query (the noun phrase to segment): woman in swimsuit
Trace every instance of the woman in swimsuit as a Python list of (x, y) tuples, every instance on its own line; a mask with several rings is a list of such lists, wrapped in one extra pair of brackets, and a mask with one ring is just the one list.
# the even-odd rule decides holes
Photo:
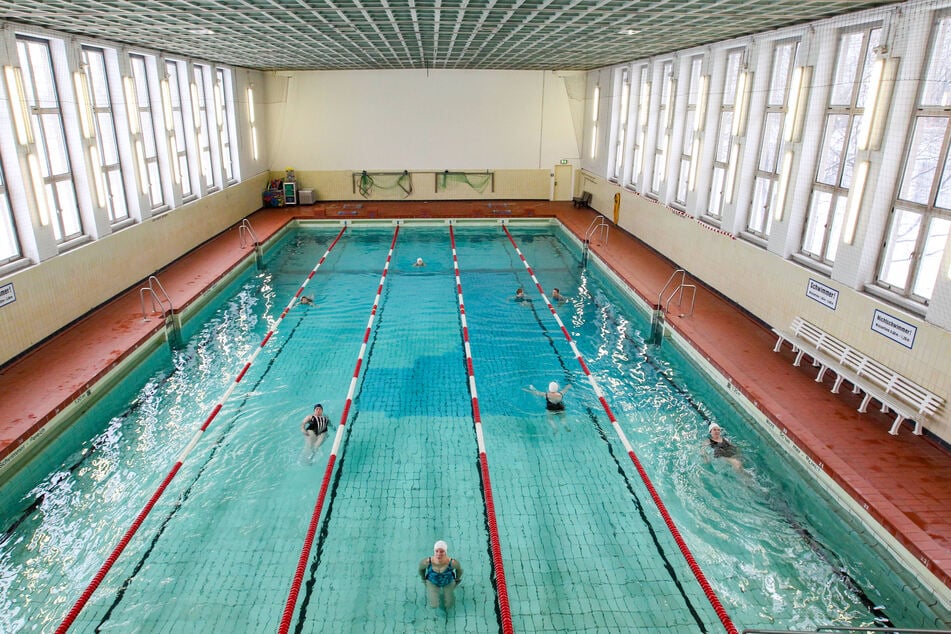
[(447, 543), (441, 540), (435, 543), (433, 556), (425, 558), (419, 563), (419, 574), (426, 588), (428, 603), (430, 608), (438, 608), (441, 603), (444, 609), (448, 610), (454, 606), (454, 590), (461, 582), (463, 571), (458, 561), (447, 556)]
[(570, 389), (570, 385), (566, 385), (563, 390), (559, 387), (558, 383), (553, 381), (549, 384), (547, 392), (538, 391), (533, 385), (529, 385), (526, 390), (538, 396), (544, 396), (546, 404), (546, 410), (555, 412), (565, 410), (563, 399), (564, 394)]
[(713, 449), (713, 455), (717, 458), (722, 458), (731, 463), (735, 469), (742, 470), (742, 464), (736, 456), (737, 451), (737, 447), (734, 445), (722, 435), (722, 429), (717, 422), (712, 422), (708, 429), (708, 446)]

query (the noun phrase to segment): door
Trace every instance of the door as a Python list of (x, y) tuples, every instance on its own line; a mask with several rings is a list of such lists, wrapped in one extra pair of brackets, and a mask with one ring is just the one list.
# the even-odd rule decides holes
[(572, 171), (573, 167), (570, 165), (556, 165), (554, 168), (554, 183), (552, 197), (552, 201), (566, 201), (572, 199)]

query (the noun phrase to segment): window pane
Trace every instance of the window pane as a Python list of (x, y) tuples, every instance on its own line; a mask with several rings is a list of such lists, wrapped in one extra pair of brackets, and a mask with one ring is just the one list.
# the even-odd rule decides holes
[(851, 128), (848, 140), (846, 154), (841, 176), (840, 186), (844, 188), (849, 188), (851, 184), (857, 149), (857, 142), (859, 129), (861, 122), (861, 117), (852, 117), (851, 122)]
[(779, 150), (783, 123), (783, 114), (778, 112), (767, 113), (764, 124), (763, 143), (760, 156), (759, 169), (763, 171), (775, 172), (777, 164)]
[(929, 228), (915, 280), (913, 293), (930, 300), (934, 289), (944, 251), (948, 240), (951, 221), (943, 218), (932, 218)]
[(821, 151), (818, 173), (816, 178), (817, 182), (833, 185), (837, 184), (844, 150), (850, 117), (846, 115), (830, 115), (827, 119), (826, 130)]
[(769, 198), (772, 181), (769, 179), (757, 177), (755, 181), (748, 225), (748, 229), (754, 232), (764, 235), (768, 233), (768, 228), (766, 224), (769, 217), (768, 210)]
[(708, 208), (708, 213), (713, 216), (719, 217), (725, 177), (725, 169), (718, 167), (714, 167), (712, 178), (711, 193)]
[(720, 163), (724, 163), (728, 160), (731, 136), (733, 115), (733, 110), (721, 112), (719, 129), (717, 135), (717, 143), (715, 160)]
[(839, 244), (847, 205), (847, 194), (835, 194), (833, 212), (831, 223), (832, 224), (827, 241), (825, 259), (830, 262), (834, 262)]
[(830, 105), (837, 106), (846, 106), (850, 105), (856, 77), (856, 72), (864, 38), (864, 32), (842, 34), (836, 63), (835, 74), (830, 99)]
[(774, 52), (774, 59), (769, 91), (767, 101), (767, 106), (781, 106), (785, 104), (787, 87), (794, 57), (797, 46), (797, 43), (789, 43), (777, 46)]
[(869, 35), (869, 41), (862, 69), (862, 79), (859, 88), (859, 92), (856, 101), (856, 105), (861, 108), (864, 108), (867, 90), (870, 82), (871, 74), (874, 64), (875, 53), (874, 50), (879, 44), (881, 29), (873, 29)]
[(880, 280), (902, 291), (906, 288), (912, 258), (921, 224), (921, 214), (901, 209), (895, 209), (892, 216), (892, 222), (887, 239)]
[(803, 241), (803, 252), (819, 257), (822, 252), (822, 246), (826, 224), (829, 214), (832, 201), (832, 193), (814, 190), (810, 212), (808, 216)]
[(951, 152), (945, 158), (945, 162), (942, 170), (942, 174), (936, 199), (936, 206), (946, 209), (951, 209)]
[(951, 17), (945, 17), (938, 23), (933, 44), (931, 50), (931, 57), (923, 84), (920, 105), (925, 106), (947, 107), (951, 101)]
[(904, 173), (902, 179), (900, 194), (901, 199), (922, 204), (928, 204), (939, 158), (948, 121), (947, 117), (917, 117)]

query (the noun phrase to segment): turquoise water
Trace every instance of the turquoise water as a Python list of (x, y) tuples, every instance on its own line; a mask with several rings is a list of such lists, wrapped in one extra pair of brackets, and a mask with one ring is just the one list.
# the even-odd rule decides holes
[[(456, 228), (456, 237), (471, 345), (514, 628), (518, 631), (722, 632), (722, 627), (676, 547), (551, 315), (500, 228)], [(494, 631), (500, 629), (447, 228), (402, 227), (397, 240), (292, 627), (298, 631)], [(513, 227), (512, 233), (546, 291), (558, 286), (571, 300), (557, 308), (694, 555), (737, 626), (793, 628), (874, 624), (871, 605), (883, 605), (890, 620), (903, 627), (944, 627), (950, 617), (883, 561), (872, 539), (844, 521), (762, 434), (666, 342), (660, 349), (643, 343), (649, 323), (592, 268), (579, 268), (577, 252), (558, 233)], [(334, 437), (323, 444), (313, 465), (302, 464), (299, 422), (320, 401), (337, 427), (393, 233), (392, 229), (348, 230), (306, 289), (316, 304), (292, 309), (77, 620), (74, 631), (165, 632), (274, 631), (278, 626)], [(0, 540), (0, 631), (53, 631), (63, 618), (337, 233), (338, 229), (300, 229), (269, 252), (263, 270), (246, 273), (187, 331), (185, 348), (157, 353), (0, 490), (5, 532)], [(452, 612), (428, 609), (415, 566), (443, 538), (466, 571)], [(741, 448), (742, 472), (702, 451), (707, 425), (714, 419)], [(546, 414), (542, 400), (523, 388), (570, 383), (565, 414)], [(535, 301), (512, 302), (518, 285)]]

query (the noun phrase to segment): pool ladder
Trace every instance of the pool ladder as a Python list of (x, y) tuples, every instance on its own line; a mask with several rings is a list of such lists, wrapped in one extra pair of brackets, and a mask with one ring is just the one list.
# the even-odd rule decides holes
[[(695, 284), (686, 284), (686, 270), (676, 269), (672, 274), (658, 296), (658, 300), (654, 307), (651, 325), (650, 343), (659, 345), (663, 338), (663, 329), (665, 321), (665, 316), (669, 311), (670, 305), (674, 297), (678, 297), (677, 306), (682, 308), (685, 290), (691, 290), (691, 299), (689, 310), (685, 313), (680, 313), (680, 317), (692, 316), (694, 312), (697, 288)], [(677, 282), (679, 277), (679, 282), (665, 298), (665, 294), (671, 286)]]
[(149, 321), (149, 314), (146, 310), (145, 301), (146, 295), (150, 296), (152, 313), (161, 313), (164, 323), (166, 338), (173, 350), (182, 346), (181, 330), (175, 315), (173, 306), (170, 297), (157, 277), (153, 275), (147, 279), (147, 286), (140, 289), (140, 301), (144, 321)]
[(238, 233), (240, 248), (244, 249), (250, 246), (255, 248), (256, 260), (258, 269), (263, 268), (263, 252), (261, 244), (256, 235), (248, 219), (244, 218), (238, 226)]
[(598, 215), (589, 225), (585, 232), (583, 240), (583, 247), (581, 261), (581, 266), (584, 267), (587, 265), (589, 246), (591, 239), (595, 237), (600, 238), (602, 245), (607, 245), (609, 235), (610, 225), (603, 216)]

